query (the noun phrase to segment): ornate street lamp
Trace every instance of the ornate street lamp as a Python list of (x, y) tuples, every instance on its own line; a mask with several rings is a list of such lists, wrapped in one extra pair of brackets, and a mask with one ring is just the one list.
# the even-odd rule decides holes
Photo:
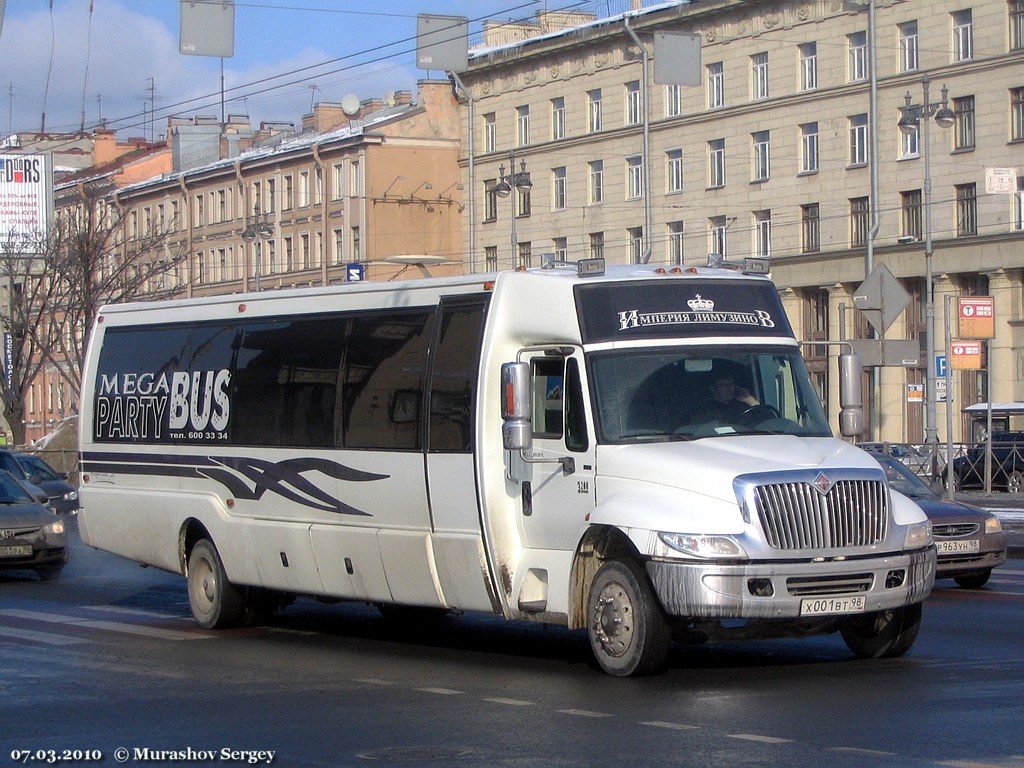
[[(268, 213), (261, 213), (259, 203), (255, 203), (253, 217), (246, 217), (246, 225), (241, 234), (242, 239), (248, 243), (252, 243), (258, 240), (266, 240), (274, 235), (274, 226), (268, 222)], [(261, 270), (262, 242), (258, 242), (255, 252), (255, 269), (254, 284), (255, 290), (259, 291), (260, 274)]]
[[(532, 188), (532, 182), (526, 168), (526, 160), (520, 160), (520, 172), (515, 172), (514, 155), (510, 155), (510, 172), (506, 177), (504, 164), (500, 165), (499, 170), (500, 178), (493, 191), (499, 197), (504, 198), (509, 196), (514, 189), (521, 193), (528, 193)], [(516, 265), (518, 256), (517, 249), (518, 248), (516, 226), (517, 211), (514, 197), (512, 202), (511, 235), (512, 264)]]

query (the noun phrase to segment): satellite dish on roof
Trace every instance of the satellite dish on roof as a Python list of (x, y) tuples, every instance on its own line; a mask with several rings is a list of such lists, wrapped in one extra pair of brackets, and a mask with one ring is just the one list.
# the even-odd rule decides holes
[(353, 116), (359, 112), (360, 104), (359, 98), (353, 94), (347, 94), (342, 98), (341, 105), (343, 111), (346, 115)]

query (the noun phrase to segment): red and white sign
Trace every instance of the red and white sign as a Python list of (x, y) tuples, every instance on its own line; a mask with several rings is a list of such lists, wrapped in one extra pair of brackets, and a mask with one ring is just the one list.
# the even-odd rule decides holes
[(950, 348), (951, 352), (950, 367), (955, 370), (976, 370), (982, 368), (982, 349), (983, 345), (981, 341), (967, 340), (952, 340)]
[(995, 338), (995, 324), (994, 301), (993, 297), (959, 297), (958, 302), (959, 314), (959, 336), (967, 338), (986, 339)]

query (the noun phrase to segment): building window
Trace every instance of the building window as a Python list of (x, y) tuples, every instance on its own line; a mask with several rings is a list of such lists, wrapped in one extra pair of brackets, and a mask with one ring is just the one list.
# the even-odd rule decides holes
[(918, 241), (922, 240), (922, 190), (911, 190), (900, 193), (901, 207), (901, 235)]
[(919, 67), (918, 44), (918, 24), (916, 20), (898, 24), (898, 32), (899, 54), (898, 68), (900, 72), (916, 71)]
[(560, 210), (566, 208), (566, 169), (564, 166), (552, 169), (552, 205), (553, 209)]
[(266, 194), (264, 210), (269, 213), (276, 212), (276, 199), (277, 197), (276, 180), (272, 178), (266, 180)]
[(760, 131), (751, 135), (753, 152), (752, 181), (758, 182), (770, 179), (770, 131)]
[(358, 198), (363, 197), (363, 185), (362, 168), (361, 163), (357, 160), (352, 160), (349, 164), (349, 183), (348, 187), (350, 196)]
[(299, 207), (308, 207), (310, 203), (310, 175), (308, 170), (299, 172), (298, 203)]
[(332, 191), (332, 200), (343, 200), (345, 192), (345, 187), (344, 183), (345, 177), (342, 163), (332, 165), (332, 176), (333, 180)]
[(665, 117), (672, 117), (680, 116), (682, 113), (682, 93), (681, 86), (677, 85), (666, 85), (665, 90)]
[(870, 222), (870, 206), (868, 197), (857, 197), (849, 200), (850, 208), (850, 247), (861, 247), (867, 244)]
[(564, 97), (559, 97), (551, 100), (551, 116), (552, 140), (559, 140), (565, 138), (565, 101)]
[(818, 203), (801, 204), (801, 253), (814, 253), (820, 251), (820, 212)]
[(818, 86), (817, 63), (817, 49), (816, 42), (810, 42), (799, 45), (800, 83), (800, 91), (815, 90)]
[(771, 257), (771, 210), (762, 210), (753, 212), (754, 226), (754, 252), (756, 256), (765, 257)]
[(684, 263), (684, 223), (681, 221), (674, 221), (667, 224), (668, 263), (672, 264), (681, 265)]
[(819, 143), (818, 122), (800, 125), (800, 173), (817, 173), (819, 166)]
[(516, 199), (517, 208), (516, 217), (528, 217), (531, 213), (532, 206), (531, 187), (525, 189), (517, 190)]
[(867, 163), (868, 155), (868, 123), (867, 114), (860, 114), (849, 117), (850, 149), (849, 161), (851, 166), (863, 165)]
[(725, 144), (725, 139), (717, 139), (708, 142), (709, 160), (709, 187), (714, 188), (724, 187), (726, 183)]
[(1024, 87), (1010, 89), (1011, 134), (1011, 141), (1017, 141), (1024, 140)]
[(960, 150), (973, 149), (975, 145), (975, 99), (972, 95), (959, 98), (952, 99), (955, 118), (954, 127), (954, 148)]
[(483, 115), (483, 146), (484, 152), (492, 152), (496, 151), (496, 117), (495, 113), (488, 113)]
[(1024, 0), (1009, 0), (1008, 6), (1009, 18), (1010, 40), (1010, 50), (1018, 50), (1024, 48)]
[(900, 129), (900, 158), (905, 159), (914, 158), (919, 156), (920, 125), (915, 125), (906, 130)]
[(601, 131), (603, 126), (602, 94), (601, 89), (596, 89), (587, 92), (588, 98), (588, 126), (589, 132), (593, 133)]
[(516, 255), (516, 267), (528, 268), (532, 267), (532, 244), (528, 241), (518, 243)]
[(752, 100), (763, 100), (769, 97), (768, 52), (761, 52), (751, 56), (751, 96)]
[(589, 248), (591, 258), (604, 258), (604, 232), (594, 232), (589, 234)]
[(681, 149), (671, 149), (666, 151), (666, 192), (670, 193), (683, 192), (683, 154)]
[(344, 259), (344, 230), (340, 228), (333, 230), (333, 236), (334, 264), (342, 264)]
[(517, 122), (516, 138), (518, 147), (524, 147), (530, 145), (530, 105), (516, 106)]
[(294, 206), (294, 184), (293, 175), (289, 174), (283, 178), (284, 184), (283, 193), (282, 210), (291, 210)]
[(497, 246), (485, 246), (484, 251), (484, 267), (486, 272), (494, 272), (498, 270), (498, 251)]
[(496, 221), (498, 217), (498, 197), (496, 191), (497, 179), (489, 179), (484, 182), (485, 189), (484, 206), (484, 222), (491, 222)]
[(1018, 230), (1024, 230), (1024, 176), (1017, 176), (1017, 191), (1014, 196), (1013, 200), (1014, 210), (1014, 228)]
[(857, 82), (867, 78), (867, 39), (866, 32), (857, 32), (847, 36), (848, 48), (848, 82)]
[(626, 125), (639, 125), (642, 121), (641, 98), (640, 81), (632, 81), (625, 84), (625, 119)]
[(361, 245), (361, 238), (360, 229), (357, 225), (351, 228), (350, 237), (350, 247), (351, 261), (357, 262), (362, 260)]
[(954, 62), (968, 61), (973, 59), (973, 21), (971, 8), (951, 13), (952, 27), (952, 49)]
[(312, 262), (312, 256), (309, 233), (308, 232), (300, 234), (300, 248), (301, 270), (307, 270), (311, 269), (315, 266)]
[(588, 163), (589, 169), (589, 198), (588, 200), (589, 204), (597, 204), (603, 202), (603, 160), (596, 160)]
[(562, 262), (567, 261), (568, 255), (567, 238), (563, 237), (553, 239), (552, 243), (554, 255), (556, 260)]
[(707, 76), (707, 101), (708, 109), (715, 109), (724, 107), (724, 65), (721, 61), (716, 63), (708, 64), (706, 68)]
[(626, 159), (627, 189), (626, 195), (628, 199), (634, 199), (642, 197), (644, 193), (644, 188), (642, 156), (633, 156)]
[(629, 250), (629, 263), (636, 264), (641, 263), (644, 249), (643, 234), (643, 227), (630, 227), (627, 231)]
[(725, 216), (716, 216), (709, 219), (709, 253), (715, 254), (723, 257), (727, 257), (727, 221)]
[(969, 184), (956, 185), (957, 227), (957, 237), (978, 235), (977, 221), (977, 199), (976, 186), (973, 182)]

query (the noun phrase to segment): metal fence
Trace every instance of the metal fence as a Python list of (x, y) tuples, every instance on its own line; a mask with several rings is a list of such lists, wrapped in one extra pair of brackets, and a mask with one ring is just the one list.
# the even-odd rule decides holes
[[(1019, 439), (1011, 440), (993, 440), (990, 447), (985, 443), (953, 443), (952, 448), (953, 477), (956, 490), (990, 490), (1017, 493), (1024, 492), (1024, 432)], [(889, 455), (897, 459), (925, 480), (945, 484), (947, 480), (947, 443), (938, 443), (934, 457), (926, 444), (888, 442), (875, 443), (858, 443), (860, 447)]]

